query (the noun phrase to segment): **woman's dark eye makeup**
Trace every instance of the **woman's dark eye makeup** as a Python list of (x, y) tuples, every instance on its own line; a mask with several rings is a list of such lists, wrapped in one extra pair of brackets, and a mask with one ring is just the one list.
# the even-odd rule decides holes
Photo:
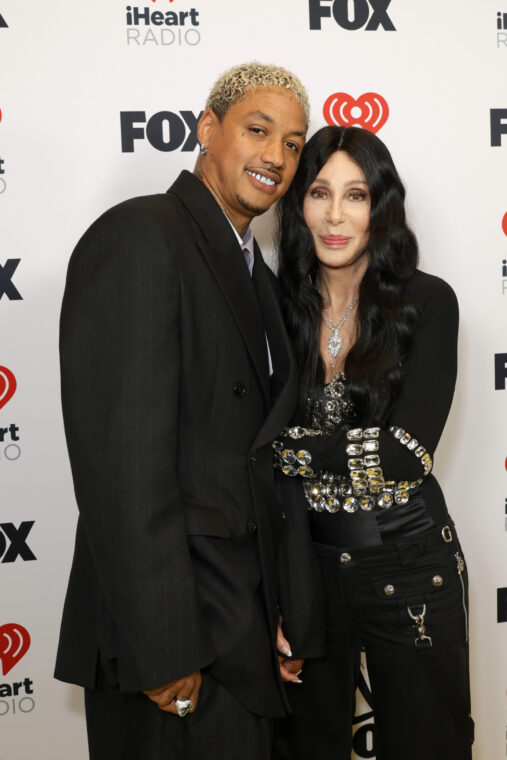
[(326, 196), (328, 191), (324, 188), (318, 186), (316, 187), (310, 188), (309, 192), (312, 197), (317, 198), (321, 198)]
[(352, 189), (348, 192), (349, 196), (355, 200), (363, 200), (367, 198), (368, 196), (367, 191), (366, 191), (362, 189)]
[[(361, 188), (354, 188), (347, 190), (345, 197), (354, 201), (359, 201), (364, 200), (368, 198), (368, 192)], [(309, 193), (312, 197), (317, 198), (324, 198), (328, 196), (328, 192), (327, 188), (317, 186), (309, 189)]]

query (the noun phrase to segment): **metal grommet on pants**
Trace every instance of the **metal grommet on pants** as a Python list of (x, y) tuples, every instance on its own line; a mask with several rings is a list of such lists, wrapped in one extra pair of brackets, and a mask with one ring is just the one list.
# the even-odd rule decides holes
[(446, 524), (442, 529), (441, 533), (442, 535), (443, 541), (446, 543), (451, 543), (453, 540), (452, 533), (450, 527)]

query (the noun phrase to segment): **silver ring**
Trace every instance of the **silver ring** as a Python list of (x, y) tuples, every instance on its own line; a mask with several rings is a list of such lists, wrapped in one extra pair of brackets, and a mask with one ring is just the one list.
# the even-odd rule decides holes
[(178, 715), (181, 718), (185, 717), (189, 711), (193, 709), (194, 705), (191, 699), (175, 699), (175, 703)]

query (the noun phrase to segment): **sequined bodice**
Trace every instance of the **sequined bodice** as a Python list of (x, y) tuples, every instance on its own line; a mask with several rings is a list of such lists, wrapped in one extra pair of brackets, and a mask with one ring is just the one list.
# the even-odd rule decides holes
[[(320, 512), (336, 512), (342, 507), (346, 512), (353, 513), (359, 509), (370, 511), (376, 508), (387, 508), (394, 504), (403, 504), (408, 501), (410, 492), (422, 483), (422, 479), (411, 481), (386, 481), (381, 468), (380, 453), (380, 431), (378, 427), (347, 429), (345, 451), (349, 458), (347, 462), (348, 474), (339, 475), (328, 471), (314, 472), (312, 465), (312, 456), (308, 450), (288, 448), (287, 443), (278, 440), (273, 443), (275, 466), (288, 476), (301, 476), (308, 508)], [(317, 394), (308, 399), (308, 417), (311, 427), (294, 426), (283, 431), (283, 436), (294, 441), (306, 437), (328, 436), (342, 426), (352, 410), (352, 403), (348, 397), (344, 373), (340, 372)], [(431, 457), (415, 438), (401, 428), (390, 426), (389, 433), (402, 445), (411, 451), (420, 459), (424, 475), (428, 475), (432, 467)]]
[(352, 407), (351, 403), (346, 394), (345, 377), (343, 371), (335, 376), (331, 381), (324, 386), (323, 390), (314, 397), (308, 399), (308, 416), (311, 421), (311, 429), (318, 430), (325, 434), (330, 434), (335, 431), (338, 426), (343, 423), (345, 415), (350, 411)]

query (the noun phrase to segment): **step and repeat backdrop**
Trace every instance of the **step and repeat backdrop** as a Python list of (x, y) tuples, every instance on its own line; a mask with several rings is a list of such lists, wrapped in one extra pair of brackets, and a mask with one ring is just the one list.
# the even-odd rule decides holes
[[(72, 552), (76, 509), (64, 437), (59, 397), (58, 320), (68, 258), (80, 235), (103, 210), (130, 196), (165, 191), (182, 168), (192, 168), (197, 154), (196, 125), (208, 91), (218, 75), (233, 64), (252, 59), (280, 64), (296, 72), (308, 88), (312, 109), (311, 132), (326, 124), (356, 124), (377, 133), (388, 144), (407, 188), (408, 215), (421, 243), (421, 267), (446, 279), (456, 290), (461, 306), (460, 373), (453, 409), (436, 457), (436, 468), (462, 539), (470, 571), (472, 700), (477, 731), (475, 760), (499, 760), (507, 756), (507, 93), (507, 0), (258, 0), (250, 5), (226, 0), (149, 0), (128, 4), (122, 0), (88, 0), (84, 3), (0, 0), (0, 760), (84, 760), (87, 756), (81, 690), (52, 680), (58, 628)], [(355, 720), (355, 758), (375, 758), (374, 721), (365, 684)], [(256, 235), (270, 264), (276, 269), (272, 213), (254, 222)]]

